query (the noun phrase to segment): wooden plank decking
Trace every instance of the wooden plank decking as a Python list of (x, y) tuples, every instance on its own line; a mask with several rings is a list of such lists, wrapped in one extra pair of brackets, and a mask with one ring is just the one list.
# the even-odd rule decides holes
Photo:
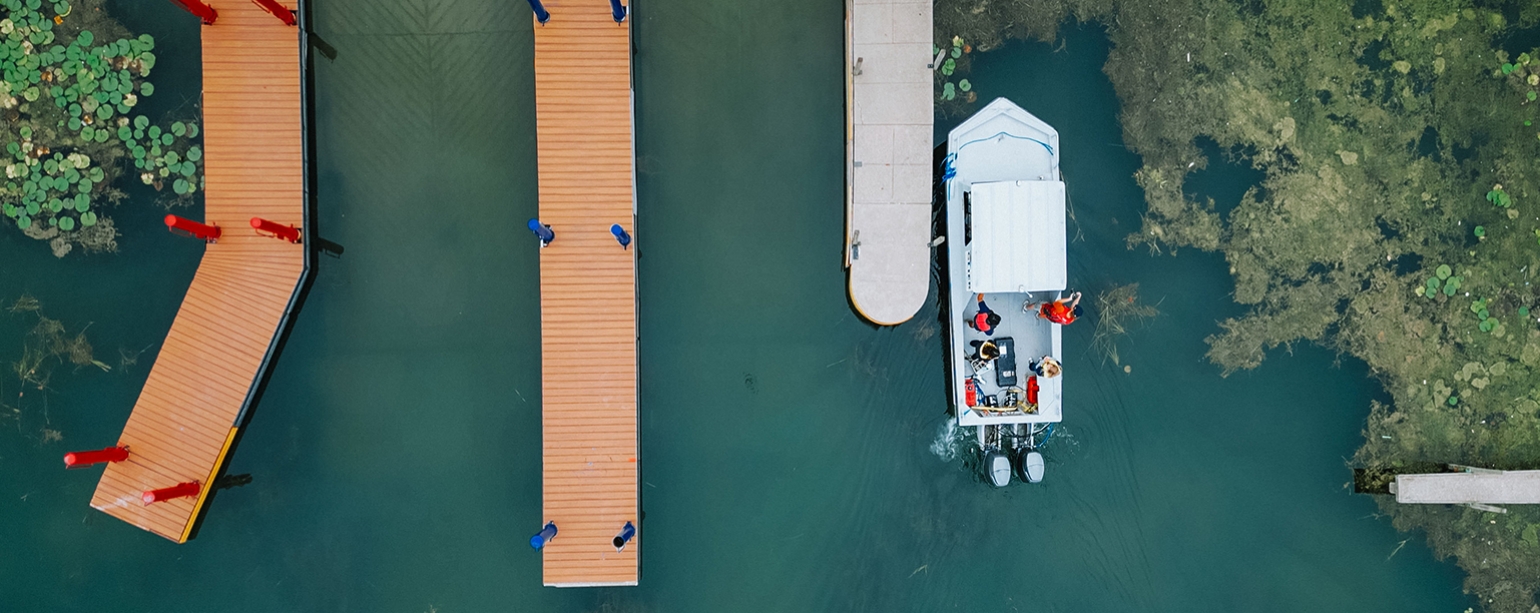
[[(553, 244), (541, 250), (542, 373), (543, 385), (543, 511), (545, 520), (556, 522), (559, 533), (543, 550), (543, 582), (551, 586), (637, 585), (641, 533), (638, 512), (637, 351), (634, 250), (623, 250), (608, 230), (616, 222), (633, 234), (634, 196), (630, 21), (614, 23), (607, 3), (594, 0), (546, 0), (551, 19), (546, 25), (534, 24), (540, 219), (557, 234)], [(619, 553), (610, 542), (628, 520), (638, 527), (638, 535)]]
[[(141, 528), (177, 542), (185, 542), (209, 491), (208, 485), (226, 457), (244, 409), (304, 273), (304, 247), (255, 235), (248, 221), (257, 216), (287, 225), (303, 226), (304, 200), (300, 28), (287, 26), (248, 0), (205, 0), (219, 12), (215, 25), (202, 27), (204, 89), (202, 131), (206, 165), (205, 222), (222, 227), (223, 237), (208, 248), (120, 439), (130, 450), (129, 461), (108, 465), (90, 505)], [(203, 495), (144, 506), (141, 492), (189, 481), (204, 483)]]

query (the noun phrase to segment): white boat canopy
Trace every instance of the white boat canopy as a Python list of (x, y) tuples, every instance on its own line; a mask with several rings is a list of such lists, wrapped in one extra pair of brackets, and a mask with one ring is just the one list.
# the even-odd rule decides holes
[(971, 187), (971, 235), (968, 283), (969, 291), (977, 293), (1017, 293), (1065, 290), (1067, 281), (1066, 259), (1065, 184), (1060, 181), (1003, 181), (997, 182), (973, 183)]

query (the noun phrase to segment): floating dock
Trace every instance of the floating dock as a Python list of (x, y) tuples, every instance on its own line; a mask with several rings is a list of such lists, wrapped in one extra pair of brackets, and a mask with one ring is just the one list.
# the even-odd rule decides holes
[(537, 125), (539, 219), (556, 233), (554, 241), (540, 251), (540, 293), (542, 342), (543, 522), (555, 522), (559, 532), (542, 550), (544, 585), (562, 587), (638, 585), (640, 533), (620, 552), (611, 543), (628, 521), (640, 530), (639, 501), (636, 268), (635, 247), (624, 250), (609, 229), (615, 223), (634, 233), (635, 209), (630, 17), (617, 24), (609, 5), (593, 0), (545, 1), (550, 17), (546, 24), (535, 23), (535, 74)]
[(930, 0), (847, 0), (847, 189), (845, 265), (849, 272), (848, 292), (853, 305), (864, 318), (879, 325), (896, 325), (913, 317), (922, 306), (929, 292), (931, 267), (933, 112), (932, 4)]
[[(276, 350), (310, 271), (307, 247), (254, 233), (250, 221), (254, 216), (299, 229), (307, 226), (302, 28), (287, 25), (249, 0), (208, 0), (218, 14), (216, 24), (202, 27), (203, 95), (203, 149), (205, 153), (205, 223), (220, 227), (222, 236), (208, 247), (118, 443), (129, 448), (128, 460), (107, 465), (90, 505), (133, 525), (179, 543), (188, 540)], [(145, 504), (141, 498), (146, 491), (198, 482), (198, 495)]]
[(1540, 504), (1540, 470), (1508, 471), (1477, 469), (1469, 469), (1465, 472), (1397, 475), (1391, 490), (1399, 504), (1456, 504), (1473, 505)]

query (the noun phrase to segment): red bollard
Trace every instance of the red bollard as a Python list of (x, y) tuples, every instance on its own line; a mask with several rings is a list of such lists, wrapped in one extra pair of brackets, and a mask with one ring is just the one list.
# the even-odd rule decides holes
[(201, 491), (201, 486), (199, 482), (194, 481), (181, 483), (170, 487), (146, 491), (142, 495), (142, 502), (146, 505), (178, 498), (197, 496)]
[(285, 240), (291, 243), (298, 243), (302, 240), (300, 231), (292, 226), (286, 226), (254, 216), (250, 221), (252, 227), (260, 234), (261, 234)]
[(254, 3), (279, 19), (289, 26), (297, 26), (297, 21), (293, 11), (284, 7), (274, 0), (252, 0)]
[(64, 457), (65, 468), (77, 468), (105, 462), (111, 463), (124, 461), (129, 457), (128, 448), (124, 446), (116, 446), (99, 450), (67, 453)]
[(177, 234), (179, 230), (184, 235), (195, 237), (210, 243), (216, 242), (222, 232), (218, 226), (199, 223), (173, 215), (167, 215), (164, 220), (169, 230)]
[(204, 25), (213, 25), (217, 17), (217, 12), (211, 7), (198, 0), (171, 0), (200, 19)]

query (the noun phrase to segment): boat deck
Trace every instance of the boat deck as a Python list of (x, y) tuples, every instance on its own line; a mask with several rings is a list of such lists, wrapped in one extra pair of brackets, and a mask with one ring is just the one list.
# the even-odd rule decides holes
[[(637, 585), (640, 552), (636, 290), (636, 249), (623, 250), (608, 229), (617, 222), (634, 235), (635, 214), (630, 19), (617, 25), (607, 3), (590, 0), (548, 0), (544, 3), (552, 18), (543, 26), (535, 22), (535, 74), (537, 121), (539, 217), (557, 236), (540, 254), (541, 285), (543, 472), (543, 521), (555, 521), (559, 532), (543, 549), (543, 584), (561, 587)], [(611, 542), (629, 520), (639, 532), (623, 551), (616, 551)]]
[(895, 325), (911, 319), (923, 305), (930, 287), (933, 125), (932, 8), (931, 0), (847, 0), (847, 203), (845, 264), (849, 271), (848, 291), (853, 305), (864, 318), (880, 325)]
[[(305, 212), (301, 29), (287, 26), (248, 0), (207, 0), (219, 12), (216, 25), (202, 27), (203, 77), (203, 147), (205, 154), (205, 223), (221, 226), (224, 236), (208, 247), (118, 443), (131, 451), (127, 461), (107, 465), (90, 505), (138, 527), (179, 543), (187, 541), (269, 360), (306, 271), (304, 246), (256, 235), (248, 225), (252, 216), (301, 227)], [(200, 496), (143, 505), (142, 492), (192, 481), (204, 484)]]

